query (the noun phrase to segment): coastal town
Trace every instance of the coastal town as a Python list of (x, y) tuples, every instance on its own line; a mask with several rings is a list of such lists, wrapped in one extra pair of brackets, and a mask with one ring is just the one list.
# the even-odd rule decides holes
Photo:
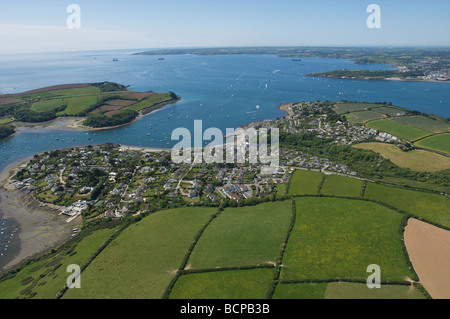
[[(119, 218), (159, 209), (189, 205), (211, 206), (226, 205), (239, 205), (239, 201), (284, 196), (292, 172), (296, 169), (321, 171), (328, 174), (339, 174), (355, 177), (359, 176), (358, 172), (350, 170), (346, 165), (335, 163), (327, 158), (316, 156), (297, 150), (285, 147), (281, 147), (279, 165), (277, 172), (267, 173), (261, 172), (261, 164), (209, 164), (205, 163), (175, 164), (171, 161), (171, 153), (167, 150), (156, 150), (128, 147), (115, 144), (105, 144), (75, 147), (47, 152), (37, 155), (19, 167), (17, 174), (11, 179), (5, 187), (26, 192), (41, 204), (68, 217), (68, 222), (80, 216), (88, 220), (103, 217)], [(337, 115), (332, 108), (334, 104), (326, 102), (300, 102), (283, 105), (279, 108), (289, 113), (284, 117), (274, 120), (251, 123), (244, 128), (278, 128), (283, 132), (290, 134), (310, 133), (341, 145), (348, 145), (372, 140), (389, 143), (396, 143), (400, 146), (405, 142), (398, 137), (359, 125), (349, 123), (344, 116)], [(248, 153), (248, 142), (246, 148)]]

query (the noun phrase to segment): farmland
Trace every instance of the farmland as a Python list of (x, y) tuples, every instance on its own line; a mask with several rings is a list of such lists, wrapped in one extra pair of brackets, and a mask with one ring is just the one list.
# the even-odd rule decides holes
[(393, 135), (410, 141), (414, 141), (416, 140), (432, 134), (432, 133), (424, 130), (406, 125), (396, 122), (390, 120), (382, 119), (371, 121), (365, 124), (366, 127), (375, 129), (389, 133)]
[(350, 122), (353, 123), (363, 123), (372, 120), (382, 118), (383, 116), (382, 114), (371, 111), (359, 111), (348, 114), (345, 115)]
[(359, 180), (337, 175), (327, 175), (324, 181), (321, 189), (320, 194), (336, 196), (355, 197), (360, 197), (363, 182)]
[(416, 142), (415, 145), (419, 147), (425, 148), (441, 152), (448, 154), (450, 154), (450, 134), (446, 133), (447, 134), (439, 134), (431, 136)]
[(324, 177), (325, 176), (321, 173), (313, 171), (301, 170), (296, 170), (293, 175), (289, 187), (289, 192), (288, 190), (289, 195), (301, 195), (305, 194), (314, 195), (318, 194), (319, 188)]
[(413, 273), (409, 270), (403, 255), (398, 233), (401, 221), (402, 215), (377, 204), (363, 201), (334, 198), (296, 198), (296, 221), (289, 238), (284, 256), (280, 280), (330, 279), (343, 278), (358, 280), (363, 280), (367, 277), (366, 272), (367, 266), (373, 263), (378, 264), (383, 270), (383, 280), (396, 280), (403, 281), (405, 277), (414, 277)]
[(353, 147), (362, 149), (371, 150), (378, 153), (385, 158), (387, 158), (400, 167), (408, 168), (415, 171), (424, 172), (435, 172), (447, 169), (450, 169), (450, 158), (439, 154), (423, 150), (415, 150), (407, 152), (402, 151), (396, 146), (392, 144), (372, 142), (353, 145)]
[(397, 122), (419, 128), (425, 130), (437, 133), (448, 132), (450, 129), (450, 125), (444, 122), (431, 119), (427, 117), (421, 116), (410, 116), (406, 117), (400, 117), (392, 119)]

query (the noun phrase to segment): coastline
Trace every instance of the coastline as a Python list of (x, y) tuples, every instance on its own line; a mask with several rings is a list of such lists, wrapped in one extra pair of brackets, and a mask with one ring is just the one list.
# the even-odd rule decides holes
[(74, 225), (79, 225), (81, 221), (80, 217), (69, 223), (66, 218), (56, 213), (47, 207), (39, 207), (40, 203), (33, 199), (33, 197), (24, 192), (17, 190), (6, 190), (4, 187), (11, 177), (15, 175), (21, 165), (28, 162), (29, 158), (9, 165), (0, 173), (0, 194), (1, 198), (0, 203), (0, 209), (3, 214), (2, 220), (10, 220), (19, 225), (18, 240), (18, 250), (0, 264), (0, 274), (15, 267), (32, 258), (48, 252), (52, 249), (61, 245), (65, 242), (70, 239)]

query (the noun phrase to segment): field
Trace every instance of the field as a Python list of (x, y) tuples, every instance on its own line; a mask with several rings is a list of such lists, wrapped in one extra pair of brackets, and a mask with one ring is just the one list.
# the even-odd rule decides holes
[(31, 107), (31, 110), (38, 112), (46, 111), (50, 111), (63, 105), (63, 102), (61, 98), (56, 98), (54, 99), (42, 100), (34, 103)]
[(383, 117), (383, 115), (372, 111), (357, 111), (359, 112), (354, 112), (345, 115), (350, 123), (364, 123), (371, 120), (378, 119)]
[(92, 86), (88, 86), (86, 87), (77, 88), (61, 89), (48, 91), (49, 94), (56, 96), (68, 96), (85, 95), (89, 94), (89, 95), (93, 94), (100, 93), (100, 89), (96, 87)]
[(372, 103), (351, 103), (346, 102), (342, 103), (337, 103), (336, 106), (336, 112), (339, 114), (343, 114), (348, 112), (350, 113), (359, 111), (363, 111), (374, 108), (379, 108), (383, 105), (382, 104)]
[(282, 202), (270, 202), (258, 205), (238, 208), (228, 208), (209, 225), (198, 242), (188, 262), (187, 268), (191, 269), (209, 269), (219, 267), (233, 267), (274, 263), (278, 255), (284, 238), (287, 232), (292, 210), (290, 201)]
[(161, 211), (144, 218), (141, 222), (132, 225), (125, 229), (90, 265), (83, 273), (83, 289), (71, 289), (63, 296), (67, 298), (91, 298), (95, 299), (104, 298), (161, 298), (166, 288), (174, 276), (196, 235), (215, 211), (215, 209), (203, 208), (182, 208), (170, 210)]
[(413, 126), (424, 130), (431, 131), (437, 133), (446, 132), (450, 130), (450, 125), (443, 122), (438, 121), (422, 116), (410, 116), (408, 117), (403, 117), (393, 118), (394, 121), (407, 125)]
[(450, 204), (449, 200), (446, 196), (442, 195), (409, 190), (393, 187), (389, 187), (372, 183), (368, 183), (366, 187), (364, 197), (368, 199), (375, 200), (388, 204), (407, 213), (429, 221), (445, 227), (450, 227)]
[(429, 137), (416, 142), (415, 145), (419, 147), (425, 148), (437, 151), (447, 153), (445, 154), (450, 154), (450, 134), (446, 133), (448, 134), (440, 134)]
[(0, 119), (0, 125), (8, 124), (14, 121), (14, 119), (12, 118), (3, 118), (5, 119)]
[(324, 177), (323, 173), (312, 171), (300, 170), (296, 170), (292, 176), (289, 188), (288, 195), (301, 195), (305, 194), (314, 195), (318, 194), (319, 189), (318, 189)]
[(339, 196), (354, 197), (360, 197), (361, 193), (361, 189), (363, 184), (363, 182), (359, 180), (342, 176), (336, 175), (327, 175), (324, 181), (321, 189), (319, 194)]
[(260, 268), (262, 269), (237, 270), (219, 271), (200, 273), (187, 274), (180, 277), (172, 290), (170, 297), (172, 299), (263, 299), (272, 280), (273, 274), (273, 269)]
[(450, 169), (450, 158), (448, 157), (424, 150), (416, 150), (405, 152), (401, 150), (393, 144), (370, 142), (372, 143), (365, 143), (354, 145), (353, 147), (362, 149), (371, 150), (378, 153), (385, 158), (387, 158), (400, 167), (407, 168), (415, 171), (426, 172), (435, 172), (447, 169)]
[(289, 238), (283, 259), (283, 265), (280, 276), (281, 280), (327, 279), (346, 278), (362, 280), (366, 280), (367, 276), (366, 268), (371, 264), (378, 264), (383, 270), (381, 280), (397, 280), (402, 281), (407, 277), (414, 277), (408, 268), (403, 254), (398, 233), (401, 221), (402, 215), (377, 204), (365, 201), (335, 198), (311, 198), (296, 198), (296, 222)]
[[(84, 265), (89, 259), (116, 229), (103, 229), (94, 232), (81, 240), (76, 247), (73, 252), (69, 254), (61, 253), (57, 255), (53, 255), (25, 266), (12, 279), (0, 282), (0, 299), (12, 299), (18, 297), (22, 298), (28, 295), (35, 295), (35, 297), (40, 299), (55, 298), (56, 294), (65, 286), (68, 273), (66, 272), (67, 266), (71, 264)], [(23, 292), (26, 287), (30, 287), (27, 294)]]
[(276, 299), (425, 299), (425, 296), (416, 288), (409, 285), (384, 285), (379, 289), (368, 289), (367, 285), (362, 283), (338, 282), (332, 282), (330, 283), (306, 283), (284, 284), (279, 284), (276, 288), (273, 298)]
[(431, 134), (430, 132), (403, 124), (389, 120), (383, 119), (379, 119), (381, 120), (376, 120), (368, 122), (365, 125), (366, 127), (376, 129), (410, 141), (414, 141), (418, 139), (422, 138)]
[(148, 108), (156, 104), (162, 103), (171, 100), (170, 94), (166, 93), (158, 93), (160, 94), (156, 94), (152, 95), (137, 103), (126, 107), (125, 109), (131, 109), (136, 111), (140, 111), (144, 109)]

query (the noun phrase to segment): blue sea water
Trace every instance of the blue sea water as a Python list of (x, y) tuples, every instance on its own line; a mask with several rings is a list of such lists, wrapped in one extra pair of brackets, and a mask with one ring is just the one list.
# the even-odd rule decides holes
[[(78, 145), (98, 144), (108, 142), (144, 147), (169, 148), (177, 142), (170, 140), (171, 131), (179, 127), (185, 127), (193, 131), (193, 120), (203, 119), (203, 128), (216, 127), (225, 132), (226, 128), (234, 128), (250, 122), (275, 118), (285, 115), (277, 108), (280, 104), (288, 102), (321, 100), (338, 101), (343, 99), (376, 102), (390, 102), (399, 106), (450, 118), (450, 87), (447, 83), (345, 80), (305, 77), (306, 73), (331, 71), (337, 69), (390, 69), (389, 65), (357, 65), (347, 59), (302, 58), (300, 62), (285, 58), (279, 58), (274, 55), (223, 55), (209, 56), (187, 55), (169, 55), (160, 60), (160, 56), (146, 56), (132, 55), (132, 50), (9, 55), (0, 55), (0, 92), (4, 94), (17, 93), (42, 87), (60, 84), (110, 81), (128, 85), (130, 90), (164, 92), (172, 91), (182, 97), (180, 101), (143, 117), (125, 127), (95, 132), (84, 132), (67, 130), (27, 129), (22, 130), (12, 137), (0, 142), (0, 171), (12, 163), (44, 151)], [(8, 240), (4, 237), (0, 241), (1, 249)], [(0, 260), (0, 265), (7, 260), (4, 255)], [(12, 220), (8, 228), (15, 227)]]

